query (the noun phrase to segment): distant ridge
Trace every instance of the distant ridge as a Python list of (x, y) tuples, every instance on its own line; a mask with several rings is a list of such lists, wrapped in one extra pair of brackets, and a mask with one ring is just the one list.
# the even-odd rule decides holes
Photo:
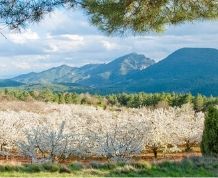
[(106, 64), (90, 64), (80, 67), (72, 67), (65, 65), (55, 67), (39, 73), (31, 73), (18, 76), (12, 79), (0, 81), (0, 86), (4, 87), (6, 84), (10, 86), (28, 86), (28, 89), (42, 85), (44, 87), (48, 86), (64, 88), (68, 91), (74, 91), (93, 92), (97, 93), (100, 92), (106, 93), (121, 92), (149, 92), (153, 93), (158, 92), (169, 92), (186, 93), (190, 92), (194, 94), (200, 93), (206, 95), (211, 95), (218, 96), (218, 50), (211, 48), (183, 48), (174, 52), (164, 59), (157, 63), (155, 61), (137, 53), (132, 53), (118, 58)]
[(35, 84), (44, 83), (42, 84), (51, 83), (76, 83), (83, 84), (87, 85), (88, 84), (96, 86), (101, 85), (107, 83), (112, 83), (114, 79), (118, 80), (124, 76), (134, 71), (141, 70), (155, 63), (155, 61), (145, 57), (144, 55), (139, 55), (135, 53), (130, 54), (126, 55), (115, 60), (107, 64), (90, 64), (80, 67), (71, 67), (66, 65), (62, 65), (58, 67), (55, 67), (39, 73), (32, 73), (21, 75), (11, 79), (12, 80), (28, 84)]

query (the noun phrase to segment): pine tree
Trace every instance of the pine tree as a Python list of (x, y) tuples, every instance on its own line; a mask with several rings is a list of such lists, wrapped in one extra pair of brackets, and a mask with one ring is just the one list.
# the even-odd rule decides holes
[(205, 120), (205, 126), (202, 139), (201, 146), (202, 153), (206, 155), (210, 155), (214, 154), (218, 155), (218, 109), (214, 108), (215, 107), (210, 107), (208, 110)]
[(59, 96), (59, 102), (57, 103), (61, 104), (65, 104), (65, 97), (63, 93), (60, 93)]
[(35, 1), (31, 0), (0, 0), (0, 14), (1, 24), (4, 24), (8, 26), (12, 29), (17, 29), (22, 28), (33, 22), (39, 22), (46, 14), (50, 13), (56, 9), (66, 7), (74, 8), (76, 7), (86, 12), (92, 24), (96, 26), (101, 30), (110, 34), (115, 33), (131, 32), (135, 33), (154, 32), (162, 32), (165, 28), (165, 26), (178, 24), (189, 21), (216, 19), (218, 18), (218, 5), (217, 0), (151, 0), (118, 0), (81, 0), (77, 1), (73, 0), (39, 0)]
[(194, 109), (197, 111), (201, 111), (204, 107), (204, 97), (202, 95), (198, 94), (194, 99), (193, 104), (194, 102)]

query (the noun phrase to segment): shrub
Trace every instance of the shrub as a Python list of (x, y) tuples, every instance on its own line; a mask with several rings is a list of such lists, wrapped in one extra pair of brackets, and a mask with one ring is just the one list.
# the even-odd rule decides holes
[(71, 171), (67, 166), (63, 165), (60, 167), (59, 173), (71, 173)]
[(204, 128), (202, 140), (201, 145), (201, 149), (203, 154), (206, 155), (214, 155), (214, 154), (218, 155), (218, 109), (214, 108), (215, 107), (210, 107), (208, 110), (205, 120), (205, 128)]
[(8, 172), (18, 171), (20, 169), (18, 167), (9, 165), (6, 165), (5, 167), (5, 171)]
[(4, 172), (5, 170), (5, 166), (4, 165), (0, 165), (0, 172)]
[(138, 169), (151, 169), (152, 165), (148, 162), (144, 161), (140, 161), (136, 162), (132, 162), (131, 165)]
[(100, 168), (104, 167), (104, 163), (99, 162), (95, 161), (91, 161), (93, 162), (89, 162), (91, 163), (89, 164), (91, 168), (96, 169), (102, 169)]
[(95, 161), (91, 161), (93, 162), (90, 162), (89, 166), (94, 169), (112, 169), (116, 168), (117, 165), (116, 164), (111, 162), (109, 163), (103, 163)]
[(126, 165), (123, 167), (117, 167), (114, 171), (114, 173), (122, 174), (126, 174), (134, 172), (138, 171), (137, 170), (136, 168), (130, 165)]
[(43, 164), (43, 168), (47, 171), (52, 172), (58, 172), (60, 168), (59, 169), (59, 165), (55, 164), (47, 163), (48, 164)]
[(0, 172), (17, 172), (22, 171), (22, 168), (24, 167), (20, 166), (8, 165), (0, 165)]
[(37, 164), (29, 164), (24, 167), (22, 167), (22, 171), (27, 172), (35, 173), (43, 171), (43, 167), (41, 165)]
[(84, 168), (83, 164), (79, 162), (74, 162), (76, 163), (72, 163), (69, 167), (72, 171), (75, 171), (80, 170)]

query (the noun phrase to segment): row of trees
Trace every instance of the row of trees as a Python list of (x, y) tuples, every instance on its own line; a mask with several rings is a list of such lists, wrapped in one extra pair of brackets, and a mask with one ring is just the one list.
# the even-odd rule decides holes
[(57, 161), (61, 159), (65, 159), (71, 156), (86, 157), (95, 156), (100, 157), (104, 157), (110, 160), (123, 161), (128, 160), (146, 150), (153, 152), (156, 158), (159, 152), (181, 151), (179, 146), (185, 146), (187, 151), (194, 145), (200, 145), (204, 124), (204, 114), (201, 112), (195, 112), (190, 104), (183, 105), (181, 108), (155, 109), (144, 108), (138, 109), (123, 108), (122, 111), (115, 111), (105, 110), (91, 106), (71, 105), (45, 104), (45, 112), (39, 113), (35, 112), (5, 110), (7, 111), (0, 111), (0, 137), (1, 153), (9, 153), (13, 150), (20, 150), (25, 155), (31, 158), (33, 162)]
[(189, 94), (164, 93), (154, 94), (139, 93), (135, 94), (128, 94), (126, 93), (103, 96), (86, 94), (66, 93), (61, 93), (53, 92), (49, 90), (39, 91), (34, 91), (10, 90), (5, 89), (0, 92), (0, 96), (2, 99), (11, 100), (31, 101), (34, 100), (46, 102), (53, 102), (61, 104), (85, 104), (97, 106), (101, 106), (105, 108), (108, 106), (121, 106), (133, 108), (139, 108), (147, 106), (157, 108), (179, 107), (187, 103), (192, 103), (196, 111), (206, 110), (209, 106), (218, 104), (218, 97), (206, 97), (199, 94), (196, 96)]

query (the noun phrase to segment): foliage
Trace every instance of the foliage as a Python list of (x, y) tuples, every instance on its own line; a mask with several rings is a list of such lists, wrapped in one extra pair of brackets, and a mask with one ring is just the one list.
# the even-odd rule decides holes
[(201, 147), (203, 154), (214, 154), (218, 155), (218, 109), (213, 107), (210, 107), (208, 111), (205, 120), (205, 126), (204, 130), (203, 135), (201, 146)]
[(208, 1), (202, 0), (197, 1), (193, 0), (186, 1), (180, 0), (175, 1), (173, 0), (147, 0), (127, 1), (123, 0), (119, 1), (115, 0), (102, 1), (98, 0), (77, 0), (79, 1), (71, 0), (39, 0), (35, 1), (29, 0), (1, 0), (0, 5), (0, 15), (1, 21), (12, 29), (24, 27), (30, 23), (40, 21), (44, 16), (46, 14), (50, 13), (59, 7), (68, 7), (73, 8), (78, 7), (84, 10), (89, 15), (91, 23), (97, 26), (101, 30), (105, 31), (110, 34), (118, 32), (121, 33), (128, 31), (139, 33), (152, 31), (159, 32), (163, 30), (166, 25), (177, 24), (188, 21), (211, 19), (216, 19), (218, 15), (217, 11), (218, 5), (216, 0), (212, 0)]
[(183, 105), (188, 103), (192, 103), (195, 110), (198, 111), (206, 111), (209, 106), (213, 106), (218, 105), (218, 98), (213, 96), (209, 97), (204, 96), (199, 94), (195, 96), (189, 93), (185, 94), (167, 93), (157, 93), (151, 94), (140, 92), (142, 93), (131, 93), (133, 94), (128, 93), (112, 94), (104, 96), (104, 95), (93, 95), (86, 93), (81, 93), (57, 92), (48, 89), (42, 90), (29, 91), (12, 89), (6, 89), (4, 90), (0, 90), (0, 96), (1, 100), (35, 101), (40, 101), (52, 103), (67, 104), (81, 104), (97, 106), (104, 108), (116, 106), (117, 107), (139, 108), (144, 107), (158, 108), (179, 107)]
[(187, 1), (179, 0), (176, 1), (172, 0), (155, 0), (157, 1), (149, 0), (125, 1), (108, 0), (110, 1), (88, 0), (88, 13), (91, 17), (91, 22), (102, 30), (111, 33), (123, 33), (127, 31), (139, 33), (148, 32), (152, 31), (159, 32), (163, 31), (166, 25), (177, 24), (182, 23), (186, 21), (202, 20), (207, 19), (218, 18), (217, 9), (218, 9), (216, 0), (208, 1), (201, 0), (197, 1), (191, 0)]

